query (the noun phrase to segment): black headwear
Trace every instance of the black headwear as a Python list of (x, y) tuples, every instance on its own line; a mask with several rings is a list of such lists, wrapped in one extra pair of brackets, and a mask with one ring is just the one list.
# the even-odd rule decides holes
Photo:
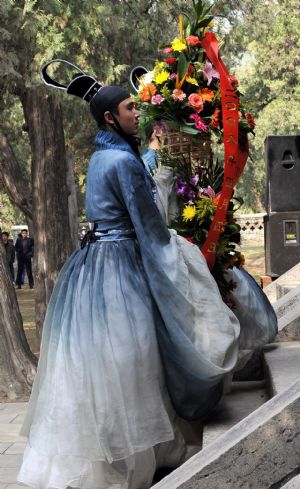
[[(115, 111), (121, 102), (130, 96), (129, 91), (117, 86), (103, 86), (93, 77), (82, 70), (77, 66), (65, 60), (59, 59), (55, 59), (45, 64), (41, 69), (41, 78), (46, 85), (59, 89), (67, 91), (67, 93), (80, 97), (90, 104), (90, 109), (93, 116), (99, 126), (105, 123), (104, 114), (107, 111)], [(53, 63), (63, 63), (76, 69), (77, 71), (68, 85), (64, 85), (52, 79), (47, 72), (48, 66)], [(118, 121), (112, 112), (111, 113), (115, 125), (111, 124), (112, 128), (121, 135), (121, 137), (127, 141), (135, 152), (139, 155), (138, 146), (138, 139), (128, 135), (124, 132)]]
[(122, 101), (131, 97), (128, 91), (120, 87), (116, 86), (105, 86), (100, 89), (90, 102), (90, 109), (93, 116), (100, 126), (105, 122), (104, 117), (104, 113), (107, 111), (114, 111)]
[[(40, 74), (43, 81), (46, 85), (59, 89), (67, 91), (69, 94), (78, 96), (88, 102), (90, 102), (92, 99), (102, 87), (102, 86), (95, 78), (90, 75), (86, 73), (77, 66), (65, 60), (59, 59), (54, 59), (42, 66)], [(62, 63), (72, 67), (76, 69), (77, 73), (73, 77), (71, 81), (68, 85), (64, 85), (58, 82), (51, 78), (47, 72), (48, 67), (54, 63)]]

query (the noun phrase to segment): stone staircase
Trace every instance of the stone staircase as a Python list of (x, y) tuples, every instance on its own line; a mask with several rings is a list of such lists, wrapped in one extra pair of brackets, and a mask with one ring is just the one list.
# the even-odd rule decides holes
[[(233, 381), (230, 390), (205, 422), (204, 427), (194, 426), (196, 437), (193, 444), (202, 444), (202, 450), (191, 457), (187, 462), (156, 484), (153, 489), (239, 489), (300, 489), (300, 263), (263, 290), (272, 302), (279, 321), (279, 332), (274, 343), (265, 347), (260, 358), (262, 375), (257, 377), (258, 356), (248, 362), (246, 380)], [(256, 380), (248, 380), (251, 372), (255, 373)], [(187, 441), (191, 444), (191, 437), (187, 436)], [(196, 452), (191, 449), (191, 454)]]

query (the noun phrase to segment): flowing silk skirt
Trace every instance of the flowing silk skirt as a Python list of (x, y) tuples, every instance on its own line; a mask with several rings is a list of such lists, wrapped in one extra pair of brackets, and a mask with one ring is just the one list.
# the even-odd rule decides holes
[(176, 430), (176, 443), (163, 443), (174, 439), (174, 429), (171, 419), (174, 415), (165, 386), (153, 319), (153, 303), (145, 277), (138, 246), (134, 239), (115, 242), (97, 242), (91, 245), (84, 264), (87, 248), (75, 252), (62, 269), (48, 308), (45, 323), (38, 371), (35, 381), (22, 434), (28, 436), (28, 443), (18, 480), (33, 487), (52, 487), (63, 488), (69, 485), (85, 488), (130, 487), (150, 487), (157, 463), (177, 466), (184, 453), (184, 444), (181, 435)]
[[(168, 390), (173, 389), (173, 398), (182, 401), (181, 393), (191, 389), (197, 405), (204, 406), (210, 400), (202, 396), (201, 387), (213, 385), (234, 367), (237, 358), (239, 327), (237, 320), (223, 303), (216, 285), (207, 268), (205, 260), (197, 248), (172, 232), (170, 242), (162, 259), (164, 273), (173, 284), (173, 294), (162, 284), (158, 275), (160, 268), (146, 274), (137, 241), (133, 239), (92, 243), (90, 248), (76, 251), (63, 267), (50, 300), (45, 321), (39, 365), (22, 433), (29, 438), (18, 480), (35, 488), (63, 488), (70, 486), (85, 489), (117, 489), (149, 487), (157, 465), (178, 466), (184, 457), (184, 442), (176, 426), (175, 415), (165, 383), (166, 373), (169, 378)], [(185, 309), (176, 308), (177, 319), (168, 319), (176, 300), (175, 291), (181, 301), (188, 305), (189, 318)], [(179, 384), (175, 369), (181, 369), (181, 360), (187, 375), (186, 385), (183, 378)], [(190, 376), (199, 384), (196, 390), (188, 381)], [(162, 345), (158, 346), (159, 331), (163, 332)]]

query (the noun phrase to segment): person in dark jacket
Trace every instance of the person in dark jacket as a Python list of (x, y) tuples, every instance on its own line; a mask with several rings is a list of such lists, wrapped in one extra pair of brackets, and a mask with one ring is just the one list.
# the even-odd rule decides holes
[(15, 248), (13, 244), (12, 240), (9, 240), (9, 233), (4, 231), (2, 233), (2, 241), (4, 245), (6, 252), (7, 259), (13, 283), (14, 281), (14, 268), (13, 264), (15, 260)]
[(23, 229), (21, 232), (21, 237), (18, 237), (15, 244), (15, 249), (17, 254), (18, 260), (18, 266), (17, 277), (16, 282), (18, 289), (21, 289), (22, 281), (22, 272), (25, 267), (28, 278), (30, 288), (32, 289), (34, 284), (32, 272), (32, 265), (31, 261), (34, 253), (34, 242), (33, 238), (29, 237), (27, 229)]

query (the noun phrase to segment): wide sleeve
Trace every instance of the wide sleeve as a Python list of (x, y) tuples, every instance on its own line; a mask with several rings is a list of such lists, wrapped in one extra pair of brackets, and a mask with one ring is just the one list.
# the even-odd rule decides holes
[(235, 287), (231, 294), (234, 309), (233, 310), (240, 322), (241, 331), (239, 343), (240, 349), (255, 349), (260, 348), (266, 344), (273, 342), (278, 331), (278, 324), (276, 314), (266, 295), (253, 278), (246, 270), (234, 267), (226, 271), (225, 277), (228, 282), (234, 283)]
[(221, 393), (221, 383), (224, 375), (232, 369), (236, 363), (238, 352), (237, 342), (239, 334), (239, 323), (223, 302), (216, 284), (207, 267), (205, 260), (198, 248), (167, 229), (153, 200), (147, 174), (141, 163), (133, 157), (124, 154), (124, 158), (118, 161), (115, 178), (118, 183), (118, 190), (129, 213), (139, 242), (142, 260), (150, 290), (154, 300), (154, 310), (158, 341), (165, 372), (168, 390), (176, 411), (185, 418), (194, 419), (205, 415), (217, 401)]
[(178, 217), (179, 209), (178, 201), (175, 190), (175, 181), (174, 170), (170, 167), (165, 166), (161, 166), (158, 172), (154, 175), (153, 179), (156, 185), (157, 191), (157, 205), (161, 215), (164, 221), (168, 226)]
[(148, 147), (142, 155), (142, 159), (146, 168), (149, 172), (152, 176), (153, 175), (158, 165), (158, 159), (157, 154), (155, 150), (149, 147)]

